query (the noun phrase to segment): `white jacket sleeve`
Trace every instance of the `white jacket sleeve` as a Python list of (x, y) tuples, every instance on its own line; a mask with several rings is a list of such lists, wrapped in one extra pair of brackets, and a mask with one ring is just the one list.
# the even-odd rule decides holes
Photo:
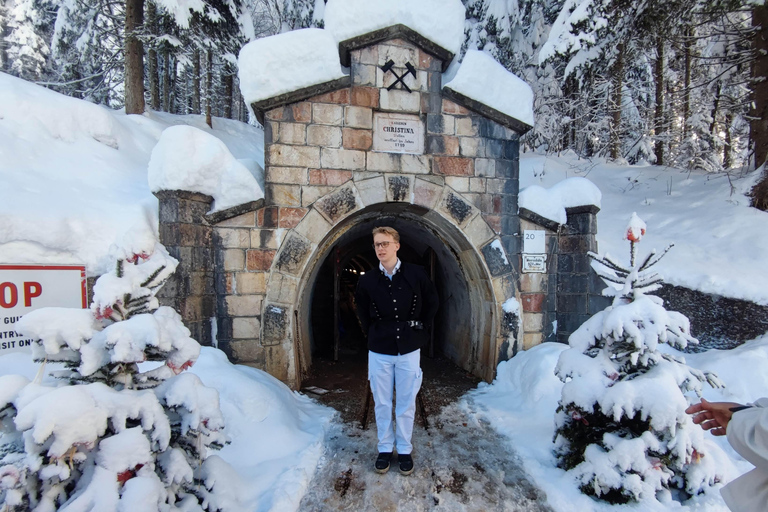
[(768, 510), (768, 398), (761, 398), (746, 409), (734, 413), (727, 427), (727, 439), (737, 453), (753, 464), (755, 468), (730, 483), (721, 489), (721, 493), (726, 503), (733, 512), (764, 512)]

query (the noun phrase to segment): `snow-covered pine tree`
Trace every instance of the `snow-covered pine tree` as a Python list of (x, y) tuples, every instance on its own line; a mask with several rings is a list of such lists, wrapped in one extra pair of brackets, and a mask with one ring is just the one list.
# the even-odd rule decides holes
[(660, 287), (662, 281), (658, 273), (648, 272), (672, 246), (658, 255), (653, 251), (643, 259), (636, 261), (636, 245), (645, 233), (646, 224), (633, 213), (626, 234), (630, 244), (630, 266), (623, 265), (609, 256), (590, 253), (591, 257), (602, 265), (599, 275), (610, 284), (604, 294), (614, 297), (613, 304), (589, 319), (569, 339), (570, 348), (561, 353), (555, 372), (564, 383), (556, 417), (555, 451), (559, 466), (576, 477), (582, 492), (615, 504), (655, 497), (664, 500), (671, 497), (680, 500), (699, 493), (719, 480), (714, 461), (703, 453), (703, 432), (694, 425), (685, 410), (689, 405), (684, 393), (692, 391), (699, 395), (704, 381), (717, 388), (723, 386), (715, 375), (689, 368), (682, 359), (660, 352), (659, 343), (665, 343), (680, 349), (699, 342), (689, 334), (689, 321), (683, 314), (666, 310), (661, 299), (648, 294)]
[[(152, 249), (141, 248), (117, 254), (114, 270), (96, 280), (92, 309), (44, 308), (25, 315), (18, 324), (20, 332), (37, 340), (32, 349), (35, 360), (63, 363), (67, 369), (53, 373), (66, 383), (60, 386), (42, 385), (43, 368), (34, 383), (14, 374), (0, 377), (0, 418), (4, 432), (0, 438), (0, 503), (5, 511), (65, 512), (84, 511), (198, 511), (237, 510), (233, 471), (223, 460), (209, 452), (226, 442), (217, 390), (205, 387), (196, 375), (181, 372), (195, 363), (201, 349), (172, 307), (160, 307), (155, 295), (178, 264), (159, 243)], [(150, 361), (158, 362), (155, 367), (142, 372), (138, 364)]]

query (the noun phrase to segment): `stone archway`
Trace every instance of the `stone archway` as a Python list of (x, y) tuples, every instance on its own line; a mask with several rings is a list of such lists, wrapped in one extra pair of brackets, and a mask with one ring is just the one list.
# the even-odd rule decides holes
[(422, 256), (430, 250), (434, 251), (435, 281), (441, 301), (441, 307), (435, 322), (435, 349), (468, 372), (488, 381), (493, 378), (499, 354), (500, 320), (501, 309), (492, 286), (493, 282), (481, 255), (458, 227), (433, 210), (403, 202), (373, 204), (355, 212), (334, 226), (318, 244), (308, 262), (300, 279), (301, 285), (297, 295), (297, 310), (306, 312), (297, 318), (298, 324), (300, 359), (303, 373), (308, 370), (312, 362), (313, 351), (316, 347), (312, 325), (311, 311), (319, 275), (328, 257), (335, 257), (334, 248), (342, 248), (347, 258), (351, 253), (363, 251), (369, 244), (371, 231), (375, 226), (390, 225), (400, 232), (402, 244), (408, 247), (412, 258)]

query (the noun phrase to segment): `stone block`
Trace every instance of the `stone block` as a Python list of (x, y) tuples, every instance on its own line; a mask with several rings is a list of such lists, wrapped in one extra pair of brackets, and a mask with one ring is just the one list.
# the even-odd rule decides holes
[(406, 62), (408, 62), (415, 66), (419, 64), (419, 50), (413, 47), (396, 46), (391, 44), (393, 41), (389, 41), (390, 44), (383, 44), (379, 45), (378, 60), (377, 65), (382, 66), (391, 59), (397, 67), (404, 67)]
[(179, 206), (177, 197), (166, 195), (158, 199), (159, 215), (159, 220), (161, 224), (179, 223), (179, 214), (178, 210)]
[(340, 147), (342, 142), (342, 132), (341, 128), (337, 126), (315, 125), (309, 125), (307, 129), (307, 143), (311, 145), (327, 147)]
[(344, 120), (345, 127), (368, 129), (373, 129), (373, 120), (372, 109), (367, 107), (350, 106), (345, 107)]
[(465, 115), (469, 114), (469, 110), (459, 105), (452, 101), (447, 99), (442, 99), (442, 111), (445, 113), (452, 114)]
[(418, 178), (414, 179), (414, 203), (429, 209), (434, 209), (441, 196), (443, 191), (443, 187), (437, 184)]
[(168, 246), (174, 246), (179, 245), (180, 241), (179, 223), (166, 224), (161, 221), (159, 224), (159, 240), (163, 245)]
[(237, 216), (217, 223), (217, 227), (256, 227), (256, 212), (251, 211)]
[(400, 170), (400, 161), (401, 155), (399, 154), (376, 152), (372, 151), (367, 153), (365, 170), (373, 171), (396, 172)]
[(270, 278), (268, 289), (267, 300), (271, 302), (286, 303), (293, 303), (296, 299), (300, 283), (300, 279), (278, 272), (273, 272)]
[(179, 224), (179, 244), (183, 246), (191, 246), (195, 247), (210, 246), (212, 239), (212, 229), (210, 226), (195, 224)]
[(358, 170), (365, 168), (366, 153), (362, 151), (328, 148), (322, 148), (321, 161), (322, 167), (331, 169)]
[(269, 346), (282, 344), (288, 337), (291, 324), (289, 307), (269, 303), (265, 305), (262, 317), (262, 345)]
[(420, 99), (420, 95), (414, 92), (410, 93), (404, 90), (391, 90), (381, 89), (380, 96), (380, 107), (382, 110), (402, 112), (409, 112), (416, 113), (420, 112), (421, 103)]
[(456, 157), (433, 157), (434, 169), (437, 174), (442, 174), (448, 176), (474, 176), (474, 171), (473, 160), (471, 159)]
[(427, 133), (434, 134), (440, 134), (455, 135), (455, 130), (454, 119), (452, 116), (440, 114), (427, 114)]
[(475, 215), (464, 230), (465, 235), (467, 236), (475, 247), (480, 247), (496, 236), (481, 215)]
[(352, 75), (352, 83), (356, 86), (376, 86), (377, 74), (377, 66), (364, 64), (353, 64), (351, 73)]
[(515, 298), (515, 286), (511, 275), (506, 275), (504, 276), (496, 277), (492, 279), (492, 284), (495, 298), (498, 303), (502, 303), (511, 298)]
[(411, 181), (410, 177), (404, 176), (388, 176), (386, 180), (387, 186), (387, 197), (388, 201), (397, 202), (410, 202), (411, 196)]
[(294, 146), (278, 144), (273, 144), (269, 149), (267, 156), (267, 166), (302, 167), (308, 168), (315, 167), (320, 167), (320, 148), (309, 146), (305, 147), (301, 146)]
[(482, 216), (488, 224), (491, 229), (497, 234), (501, 234), (501, 216), (484, 214)]
[(268, 166), (266, 172), (266, 182), (270, 183), (293, 184), (307, 184), (307, 172), (306, 168), (298, 167), (284, 167)]
[(278, 107), (265, 112), (265, 119), (276, 121), (280, 121), (286, 119), (286, 115), (288, 109), (284, 107)]
[(543, 334), (539, 332), (539, 333), (532, 332), (530, 333), (524, 333), (523, 338), (523, 350), (528, 350), (536, 346), (541, 344), (543, 341)]
[(290, 123), (284, 122), (279, 124), (279, 128), (277, 132), (273, 131), (273, 137), (276, 143), (287, 144), (300, 144), (302, 145), (306, 143), (306, 125), (298, 123)]
[(197, 200), (181, 198), (178, 198), (178, 221), (182, 223), (186, 223), (201, 224), (205, 223), (205, 216), (210, 210), (212, 198), (199, 193), (197, 196), (204, 200)]
[(185, 322), (195, 322), (199, 321), (203, 318), (202, 313), (202, 297), (198, 296), (187, 296), (179, 299), (179, 312)]
[(263, 296), (259, 295), (230, 295), (226, 297), (226, 311), (229, 316), (236, 317), (244, 317), (258, 315), (260, 312), (263, 299)]
[[(544, 273), (523, 273), (520, 278), (520, 286), (521, 292), (537, 293), (545, 293), (548, 289), (548, 274)], [(550, 264), (549, 259), (546, 264)]]
[(302, 219), (309, 209), (305, 208), (298, 208), (284, 207), (279, 209), (279, 218), (278, 227), (290, 229), (295, 227)]
[(260, 321), (258, 317), (252, 316), (254, 317), (234, 317), (232, 320), (232, 335), (234, 339), (249, 339), (258, 338), (260, 334)]
[(265, 271), (269, 270), (271, 266), (277, 250), (271, 249), (251, 249), (246, 252), (246, 268), (250, 271)]
[(458, 156), (460, 152), (459, 141), (457, 137), (444, 135), (436, 135), (432, 136), (427, 136), (427, 144), (428, 152), (435, 155), (439, 154), (444, 155)]
[(469, 177), (446, 176), (445, 180), (445, 184), (458, 192), (469, 192)]
[(332, 193), (325, 196), (316, 202), (314, 207), (333, 224), (334, 224), (359, 208), (360, 204), (356, 196), (354, 187), (350, 185), (346, 185)]
[(466, 157), (484, 157), (485, 153), (483, 139), (474, 137), (459, 137), (460, 155)]
[(370, 130), (347, 128), (343, 128), (343, 146), (345, 149), (360, 150), (366, 151), (371, 149), (372, 143), (372, 131)]
[(221, 247), (228, 248), (250, 248), (250, 235), (249, 230), (240, 228), (217, 228), (215, 231), (218, 239), (218, 243)]
[(379, 89), (374, 87), (353, 87), (351, 90), (351, 105), (372, 108), (378, 108), (379, 104)]
[(439, 209), (455, 222), (457, 225), (462, 226), (476, 213), (473, 207), (458, 194), (447, 188), (442, 199)]
[(585, 253), (590, 250), (589, 241), (586, 236), (578, 235), (563, 235), (559, 237), (559, 251), (561, 254), (572, 253)]
[(260, 229), (260, 230), (251, 230), (251, 247), (255, 249), (257, 248), (262, 249), (271, 249), (276, 250), (281, 244), (285, 229)]
[(312, 110), (311, 103), (307, 102), (301, 102), (291, 106), (292, 119), (296, 122), (307, 123), (311, 122), (312, 116)]
[(312, 106), (312, 110), (313, 122), (316, 124), (330, 125), (337, 126), (341, 126), (343, 117), (344, 107), (334, 104), (313, 103)]
[(431, 169), (431, 158), (427, 155), (422, 155), (400, 154), (401, 172), (413, 174), (429, 174)]
[(455, 119), (456, 127), (456, 135), (462, 136), (475, 137), (479, 135), (479, 128), (477, 123), (473, 121), (472, 117), (458, 117)]
[(342, 184), (352, 179), (352, 171), (328, 169), (309, 169), (309, 184), (312, 185), (337, 186)]
[(352, 52), (352, 58), (356, 61), (365, 64), (375, 65), (374, 66), (378, 65), (379, 47), (375, 45), (371, 45), (363, 48)]
[(299, 185), (277, 184), (267, 184), (265, 193), (268, 203), (273, 205), (290, 206), (301, 206), (301, 195), (302, 187)]
[(312, 249), (310, 242), (309, 242), (294, 232), (290, 232), (276, 256), (274, 267), (281, 272), (296, 275), (302, 270), (307, 258), (310, 254)]
[[(502, 195), (504, 191), (504, 179), (490, 179), (486, 178), (486, 193), (497, 195), (496, 194)], [(474, 162), (476, 166), (479, 159)], [(476, 175), (477, 173), (477, 166), (476, 168)]]
[(523, 312), (540, 313), (544, 310), (547, 295), (544, 293), (523, 293), (520, 297), (521, 305)]
[(384, 180), (383, 176), (377, 177), (355, 182), (356, 187), (358, 191), (363, 206), (369, 206), (375, 204), (386, 202), (386, 196)]
[(332, 192), (336, 188), (333, 186), (304, 186), (302, 190), (302, 207), (309, 207), (319, 199), (324, 196)]
[(438, 91), (431, 93), (421, 93), (421, 106), (422, 112), (427, 113), (440, 113), (441, 97), (439, 90), (439, 79), (434, 82), (438, 85)]
[(219, 335), (219, 348), (227, 354), (227, 357), (232, 361), (240, 364), (244, 364), (264, 370), (266, 368), (265, 364), (265, 349), (260, 344), (258, 338), (254, 339), (245, 339), (239, 340), (223, 339)]
[(524, 312), (523, 317), (523, 328), (524, 332), (541, 332), (543, 328), (543, 313), (528, 312)]
[(266, 278), (267, 274), (263, 272), (238, 272), (234, 274), (226, 274), (232, 277), (227, 280), (232, 282), (229, 293), (233, 293), (246, 295), (255, 294), (262, 294), (266, 293)]
[(418, 67), (422, 69), (430, 69), (433, 61), (435, 58), (425, 51), (420, 49), (419, 52), (419, 60)]
[(316, 245), (320, 243), (327, 233), (331, 230), (332, 226), (321, 214), (314, 209), (310, 209), (308, 213), (296, 227), (294, 231)]
[(325, 103), (344, 104), (348, 104), (350, 99), (349, 89), (344, 88), (313, 97), (307, 100), (313, 103)]
[(278, 227), (277, 226), (279, 215), (279, 207), (275, 206), (268, 206), (257, 211), (257, 227), (272, 228)]
[(487, 266), (493, 277), (498, 276), (512, 272), (512, 267), (501, 245), (494, 241), (481, 248), (481, 252), (483, 255)]
[(469, 178), (469, 191), (473, 193), (486, 193), (486, 182), (485, 178)]

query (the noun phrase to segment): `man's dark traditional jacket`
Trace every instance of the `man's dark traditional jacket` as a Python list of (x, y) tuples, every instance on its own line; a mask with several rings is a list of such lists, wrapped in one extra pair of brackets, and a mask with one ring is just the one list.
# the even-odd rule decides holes
[[(368, 349), (374, 352), (389, 355), (407, 354), (423, 347), (428, 340), (429, 330), (438, 308), (438, 297), (434, 286), (423, 267), (401, 261), (401, 266), (391, 280), (378, 268), (373, 269), (360, 277), (356, 293), (357, 313), (364, 331), (368, 333)], [(421, 321), (425, 327), (420, 330), (414, 329), (407, 324), (411, 320)]]

